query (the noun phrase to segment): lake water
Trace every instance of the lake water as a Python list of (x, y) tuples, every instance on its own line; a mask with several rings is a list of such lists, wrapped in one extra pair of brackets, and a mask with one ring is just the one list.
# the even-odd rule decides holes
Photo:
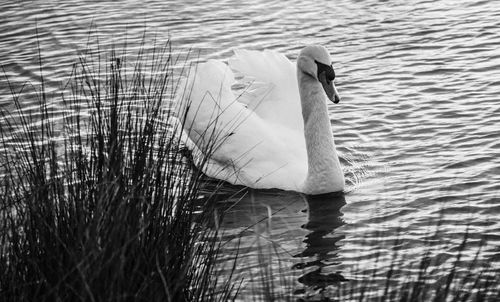
[[(65, 82), (77, 57), (85, 50), (91, 23), (98, 28), (100, 44), (104, 46), (123, 42), (125, 37), (130, 44), (139, 43), (145, 31), (159, 42), (172, 36), (174, 48), (199, 52), (201, 60), (212, 58), (227, 59), (235, 48), (280, 50), (293, 60), (304, 45), (315, 43), (325, 45), (331, 52), (337, 76), (336, 83), (343, 102), (329, 107), (333, 131), (348, 183), (347, 193), (343, 197), (327, 196), (311, 201), (296, 193), (268, 191), (252, 191), (238, 202), (231, 203), (223, 226), (228, 240), (234, 237), (241, 237), (237, 275), (244, 277), (242, 297), (246, 300), (264, 290), (266, 283), (276, 292), (294, 297), (334, 297), (343, 279), (364, 283), (367, 290), (376, 296), (385, 283), (389, 271), (394, 282), (407, 280), (416, 274), (422, 258), (427, 255), (430, 260), (429, 278), (439, 283), (448, 269), (456, 264), (458, 273), (500, 270), (500, 1), (448, 0), (386, 1), (313, 1), (309, 0), (275, 1), (138, 1), (122, 1), (3, 1), (0, 5), (0, 61), (11, 80), (39, 82), (35, 27), (37, 23), (48, 89), (55, 91)], [(9, 106), (8, 89), (2, 81), (0, 106)], [(234, 257), (235, 239), (224, 246), (225, 258)], [(459, 262), (455, 257), (466, 233), (468, 237)]]

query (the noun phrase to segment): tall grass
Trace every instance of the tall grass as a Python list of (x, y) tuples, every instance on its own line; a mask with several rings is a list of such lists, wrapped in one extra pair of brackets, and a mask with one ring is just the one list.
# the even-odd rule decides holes
[[(40, 62), (41, 85), (25, 84), (20, 88), (6, 79), (2, 82), (11, 89), (13, 111), (1, 110), (0, 139), (1, 177), (0, 192), (0, 301), (224, 301), (233, 299), (238, 290), (229, 273), (222, 279), (215, 274), (215, 264), (219, 250), (218, 229), (206, 225), (218, 225), (214, 220), (211, 198), (198, 198), (203, 182), (200, 171), (193, 170), (186, 164), (177, 124), (169, 107), (178, 82), (174, 78), (174, 66), (179, 65), (168, 42), (146, 55), (143, 45), (132, 61), (126, 51), (121, 52), (92, 49), (75, 63), (70, 79), (60, 95), (52, 95), (46, 92), (42, 63)], [(27, 113), (25, 103), (35, 101), (37, 108)]]

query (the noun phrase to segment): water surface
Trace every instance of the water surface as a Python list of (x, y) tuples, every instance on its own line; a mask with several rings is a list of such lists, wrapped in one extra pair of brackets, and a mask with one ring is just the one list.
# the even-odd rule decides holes
[[(425, 251), (429, 251), (435, 267), (432, 278), (439, 280), (441, 272), (454, 264), (457, 249), (467, 231), (468, 239), (459, 268), (463, 271), (479, 271), (485, 268), (500, 269), (500, 99), (500, 3), (492, 1), (417, 0), (409, 4), (403, 1), (309, 1), (255, 1), (244, 3), (237, 1), (148, 1), (3, 1), (0, 7), (0, 61), (7, 75), (18, 82), (39, 82), (37, 47), (39, 42), (49, 91), (57, 91), (66, 80), (78, 55), (84, 53), (88, 43), (91, 24), (97, 26), (99, 43), (104, 47), (115, 44), (139, 45), (146, 30), (148, 48), (171, 37), (177, 50), (198, 52), (201, 60), (212, 58), (227, 59), (235, 48), (279, 50), (293, 60), (304, 45), (314, 43), (325, 45), (331, 52), (337, 76), (336, 82), (343, 101), (329, 107), (335, 139), (348, 182), (347, 192), (344, 197), (328, 196), (315, 201), (291, 192), (254, 191), (232, 205), (226, 216), (225, 228), (228, 239), (241, 235), (238, 272), (251, 290), (243, 291), (244, 297), (260, 291), (262, 272), (267, 270), (275, 291), (298, 295), (334, 293), (341, 279), (383, 281), (395, 258), (400, 259), (393, 277), (396, 281), (414, 273)], [(0, 106), (10, 106), (7, 86), (2, 81)], [(473, 269), (468, 268), (480, 246), (481, 251)], [(229, 258), (233, 255), (234, 247), (229, 243), (225, 248)], [(35, 24), (39, 34), (37, 43)]]

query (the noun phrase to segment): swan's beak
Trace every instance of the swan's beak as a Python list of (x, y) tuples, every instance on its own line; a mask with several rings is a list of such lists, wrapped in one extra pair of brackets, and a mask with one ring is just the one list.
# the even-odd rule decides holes
[[(335, 103), (339, 103), (340, 101), (340, 97), (338, 92), (332, 80), (332, 84), (334, 92), (334, 99), (332, 101)], [(331, 98), (330, 99), (331, 101)]]
[(334, 103), (338, 103), (340, 102), (340, 98), (337, 90), (333, 82), (334, 81), (328, 81), (326, 77), (326, 73), (322, 72), (319, 76), (319, 80), (322, 85), (325, 92), (328, 98)]

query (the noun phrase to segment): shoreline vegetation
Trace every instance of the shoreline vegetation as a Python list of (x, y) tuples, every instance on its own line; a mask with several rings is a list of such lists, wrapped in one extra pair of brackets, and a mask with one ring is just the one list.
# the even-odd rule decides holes
[[(228, 196), (235, 192), (225, 191), (222, 182), (206, 180), (200, 171), (192, 168), (180, 135), (182, 126), (174, 122), (174, 113), (169, 109), (179, 82), (175, 70), (182, 62), (173, 54), (171, 42), (167, 41), (163, 47), (156, 47), (149, 53), (144, 52), (144, 43), (136, 56), (113, 50), (88, 50), (74, 65), (70, 78), (59, 95), (48, 94), (44, 83), (42, 57), (39, 50), (41, 83), (17, 85), (6, 77), (0, 82), (11, 90), (12, 104), (9, 109), (0, 108), (0, 280), (0, 301), (235, 301), (259, 300), (318, 301), (496, 301), (500, 298), (500, 281), (493, 268), (474, 273), (480, 247), (468, 273), (458, 268), (468, 238), (467, 234), (456, 251), (455, 260), (444, 278), (433, 280), (430, 255), (421, 255), (414, 275), (405, 276), (407, 282), (393, 282), (397, 266), (404, 258), (398, 253), (399, 239), (394, 243), (392, 264), (381, 287), (373, 280), (344, 280), (333, 282), (321, 274), (312, 282), (318, 288), (337, 287), (336, 294), (330, 297), (327, 290), (310, 296), (307, 292), (292, 292), (294, 285), (290, 284), (290, 294), (274, 293), (273, 284), (265, 282), (274, 278), (273, 266), (263, 266), (260, 289), (243, 289), (245, 276), (237, 276), (238, 253), (221, 267), (220, 258), (224, 250), (220, 227), (225, 212), (217, 205), (221, 195)], [(261, 257), (280, 262), (279, 256), (272, 255), (272, 250), (259, 246), (257, 253)], [(27, 112), (24, 107), (27, 102), (37, 105)], [(251, 298), (243, 295), (248, 292), (253, 293)], [(280, 271), (292, 268), (280, 267)]]
[[(202, 174), (186, 165), (179, 133), (181, 125), (172, 124), (173, 113), (167, 108), (175, 89), (173, 77), (175, 60), (169, 40), (164, 46), (147, 55), (141, 50), (133, 62), (129, 62), (127, 56), (112, 50), (107, 59), (101, 50), (79, 58), (64, 92), (51, 98), (45, 91), (42, 66), (40, 61), (41, 84), (37, 87), (29, 83), (22, 86), (20, 91), (5, 79), (12, 91), (13, 112), (2, 111), (1, 146), (2, 177), (0, 203), (0, 301), (227, 301), (233, 299), (239, 287), (230, 277), (218, 278), (214, 271), (220, 244), (214, 213), (214, 203), (210, 196), (201, 199)], [(32, 113), (23, 113), (23, 104), (34, 99), (39, 107)], [(52, 109), (64, 106), (62, 120), (54, 115)]]

